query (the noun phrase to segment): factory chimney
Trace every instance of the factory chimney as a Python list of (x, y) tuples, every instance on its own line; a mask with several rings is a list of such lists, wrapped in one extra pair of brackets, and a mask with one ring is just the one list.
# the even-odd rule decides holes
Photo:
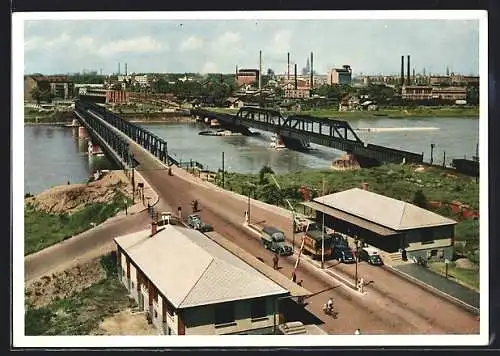
[(407, 85), (411, 85), (410, 68), (410, 55), (407, 55)]
[(120, 62), (118, 62), (118, 75), (120, 75)]
[(296, 91), (297, 89), (298, 84), (297, 81), (297, 65), (295, 62), (294, 69), (294, 84), (295, 82), (294, 87)]
[(125, 63), (125, 76), (127, 76), (127, 63)]
[(238, 67), (236, 64), (235, 74), (235, 78), (237, 81), (238, 77)]
[[(313, 75), (313, 52), (311, 52), (310, 56), (310, 89), (312, 90), (314, 86)], [(311, 94), (312, 96), (312, 93)]]
[(289, 81), (290, 77), (290, 54), (288, 51), (287, 56), (287, 78)]
[(261, 85), (262, 69), (262, 52), (260, 49), (259, 54), (259, 84), (258, 82), (259, 88), (259, 92), (261, 89)]
[(405, 85), (404, 84), (404, 56), (401, 56), (401, 86)]

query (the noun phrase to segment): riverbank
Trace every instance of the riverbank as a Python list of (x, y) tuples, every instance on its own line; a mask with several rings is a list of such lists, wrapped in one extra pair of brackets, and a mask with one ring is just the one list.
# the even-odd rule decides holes
[[(382, 109), (375, 111), (339, 111), (335, 109), (323, 109), (303, 110), (298, 112), (284, 111), (282, 115), (308, 115), (317, 117), (351, 119), (371, 119), (390, 118), (394, 119), (418, 117), (452, 118), (479, 118), (479, 107), (464, 108), (454, 107), (417, 107), (419, 108), (397, 109)], [(236, 114), (239, 109), (219, 108), (206, 108), (206, 110), (224, 113)]]
[(34, 196), (25, 197), (24, 221), (25, 237), (25, 255), (31, 254), (89, 229), (101, 223), (125, 209), (126, 205), (130, 206), (132, 199), (131, 187), (123, 171), (110, 171), (98, 180), (83, 184), (72, 184), (57, 186)]

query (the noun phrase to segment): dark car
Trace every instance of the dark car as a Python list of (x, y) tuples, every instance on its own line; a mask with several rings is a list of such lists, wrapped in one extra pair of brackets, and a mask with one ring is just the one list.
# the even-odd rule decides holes
[(366, 247), (361, 249), (360, 249), (358, 253), (359, 255), (359, 260), (368, 262), (370, 264), (379, 266), (383, 264), (383, 262), (378, 251), (372, 248)]
[(213, 231), (213, 227), (211, 225), (203, 223), (201, 220), (201, 217), (197, 214), (193, 214), (188, 216), (187, 222), (190, 227), (197, 230), (201, 232), (208, 232)]
[(348, 248), (343, 247), (339, 247), (334, 249), (334, 258), (339, 261), (343, 263), (354, 263), (355, 261), (354, 255), (353, 255), (352, 251)]

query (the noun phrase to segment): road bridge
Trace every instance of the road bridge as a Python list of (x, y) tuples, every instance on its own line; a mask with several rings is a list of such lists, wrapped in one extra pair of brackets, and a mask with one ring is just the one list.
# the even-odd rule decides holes
[[(320, 295), (310, 297), (306, 309), (324, 321), (323, 328), (330, 333), (351, 334), (356, 328), (360, 328), (366, 333), (400, 333), (411, 334), (477, 333), (479, 329), (477, 319), (471, 314), (412, 284), (376, 267), (365, 265), (360, 267), (360, 274), (374, 282), (369, 285), (367, 297), (354, 295), (344, 288), (336, 288), (330, 292), (339, 311), (339, 319), (333, 320), (324, 316), (321, 307), (327, 297)], [(106, 126), (127, 142), (142, 175), (157, 192), (160, 197), (160, 211), (173, 211), (178, 206), (182, 206), (182, 212), (190, 211), (190, 203), (194, 198), (199, 201), (202, 219), (213, 226), (215, 231), (270, 266), (272, 262), (272, 255), (262, 245), (259, 238), (248, 231), (243, 225), (243, 213), (247, 207), (248, 199), (233, 192), (226, 191), (200, 180), (174, 165), (172, 177), (168, 175), (165, 162), (160, 160), (150, 137), (145, 139), (150, 141), (148, 150), (136, 131), (136, 141), (125, 135), (124, 131), (132, 129), (123, 126), (120, 131), (117, 127), (121, 124), (101, 109), (79, 106), (74, 109), (88, 124), (92, 123), (94, 129), (100, 125)], [(271, 206), (251, 199), (253, 220), (271, 224), (284, 231), (288, 231), (291, 224), (291, 214), (285, 216), (281, 208)], [(321, 291), (336, 285), (328, 274), (307, 263), (301, 263), (297, 270), (298, 280), (303, 279), (303, 286), (309, 291)], [(280, 273), (289, 278), (295, 264), (294, 255), (280, 259)], [(102, 238), (110, 239), (117, 234), (107, 232)], [(331, 266), (336, 269), (352, 269), (354, 266)], [(82, 250), (73, 250), (74, 255), (78, 255)], [(90, 242), (88, 248), (92, 247)]]
[(200, 108), (192, 108), (192, 115), (204, 118), (215, 119), (223, 126), (229, 128), (246, 128), (254, 128), (271, 132), (277, 134), (288, 148), (299, 150), (309, 150), (309, 142), (343, 151), (354, 155), (361, 167), (366, 167), (378, 165), (382, 163), (421, 163), (424, 155), (402, 150), (371, 144), (364, 143), (357, 135), (351, 127), (348, 122), (340, 120), (321, 118), (305, 115), (295, 115), (283, 116), (279, 111), (254, 107), (242, 107), (236, 115), (218, 113)]

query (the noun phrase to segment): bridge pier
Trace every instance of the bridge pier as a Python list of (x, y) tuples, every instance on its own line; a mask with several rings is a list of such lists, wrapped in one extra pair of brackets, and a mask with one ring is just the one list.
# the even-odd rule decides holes
[(85, 127), (84, 126), (80, 126), (78, 129), (78, 137), (81, 138), (88, 138), (88, 133)]

